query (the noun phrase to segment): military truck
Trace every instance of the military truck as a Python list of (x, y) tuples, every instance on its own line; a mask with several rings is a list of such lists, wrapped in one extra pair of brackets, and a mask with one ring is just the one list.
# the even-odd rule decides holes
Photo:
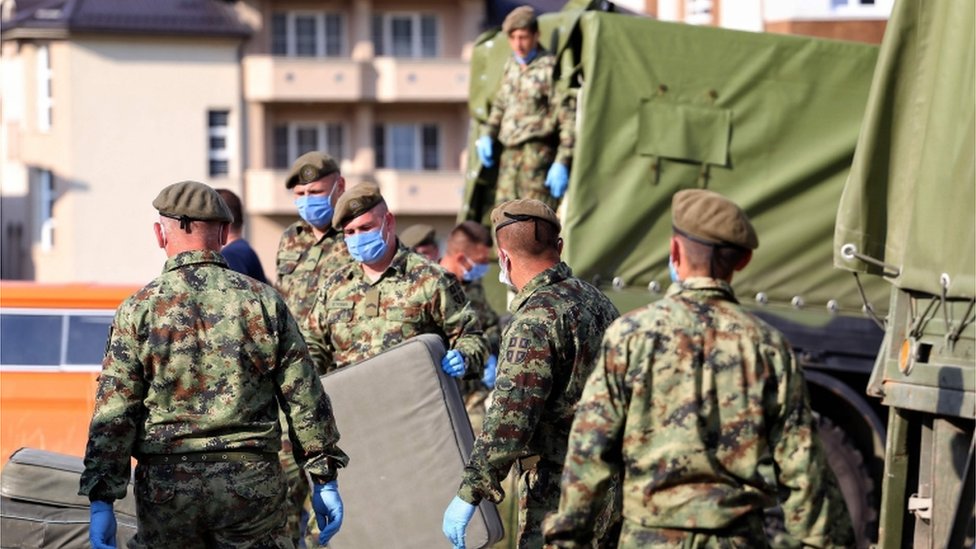
[(887, 281), (891, 286), (884, 342), (870, 381), (869, 392), (889, 407), (884, 482), (882, 486), (879, 549), (973, 547), (976, 536), (974, 434), (976, 415), (976, 187), (976, 42), (976, 9), (973, 2), (937, 0), (897, 2), (886, 31), (850, 176), (842, 195), (834, 239), (834, 261), (837, 267)]
[[(809, 390), (832, 467), (839, 477), (863, 547), (876, 538), (886, 430), (884, 408), (864, 393), (883, 335), (880, 319), (887, 312), (887, 286), (880, 280), (859, 279), (833, 267), (832, 239), (838, 203), (850, 168), (878, 54), (876, 46), (792, 36), (753, 33), (669, 23), (601, 10), (595, 5), (540, 16), (543, 45), (558, 56), (558, 87), (577, 94), (577, 139), (568, 190), (560, 209), (565, 244), (563, 257), (579, 276), (597, 283), (624, 312), (659, 298), (670, 284), (667, 266), (671, 197), (679, 189), (700, 187), (719, 191), (745, 207), (760, 234), (760, 245), (751, 264), (733, 281), (741, 301), (787, 334), (806, 370)], [(480, 166), (474, 146), (511, 49), (498, 29), (480, 35), (472, 56), (469, 106), (471, 119), (466, 195), (460, 218), (482, 220), (490, 212), (497, 169)]]

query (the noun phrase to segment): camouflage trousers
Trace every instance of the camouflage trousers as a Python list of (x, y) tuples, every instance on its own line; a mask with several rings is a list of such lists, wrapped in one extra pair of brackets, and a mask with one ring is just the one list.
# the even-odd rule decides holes
[[(489, 403), (490, 393), (483, 385), (479, 389), (466, 392), (464, 398), (465, 406), (475, 438), (479, 435), (482, 430), (485, 413)], [(477, 381), (477, 385), (481, 385), (481, 381)]]
[(506, 201), (523, 198), (538, 199), (557, 212), (560, 201), (551, 196), (550, 191), (544, 184), (549, 169), (555, 158), (556, 148), (543, 141), (530, 141), (519, 145), (504, 148), (499, 161), (499, 172), (496, 189), (495, 200), (496, 205)]
[(214, 548), (227, 549), (295, 549), (285, 532), (285, 519), (283, 508), (285, 493), (284, 479), (278, 462), (254, 461), (250, 462), (188, 463), (157, 465), (138, 464), (135, 473), (135, 491), (138, 525), (138, 531), (129, 548), (176, 549)]
[(638, 523), (624, 519), (618, 544), (619, 549), (651, 548), (656, 549), (724, 549), (728, 548), (757, 549), (767, 548), (768, 544), (763, 525), (762, 513), (756, 513), (742, 518), (732, 527), (716, 530), (693, 530), (644, 527)]

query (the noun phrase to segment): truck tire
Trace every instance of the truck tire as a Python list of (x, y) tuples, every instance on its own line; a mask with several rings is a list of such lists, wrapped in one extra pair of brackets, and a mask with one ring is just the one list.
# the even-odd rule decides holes
[(877, 518), (877, 513), (872, 503), (874, 496), (874, 482), (865, 465), (863, 456), (850, 441), (846, 433), (828, 418), (818, 414), (818, 428), (828, 463), (836, 477), (849, 511), (857, 540), (857, 548), (867, 548), (871, 544), (870, 533)]

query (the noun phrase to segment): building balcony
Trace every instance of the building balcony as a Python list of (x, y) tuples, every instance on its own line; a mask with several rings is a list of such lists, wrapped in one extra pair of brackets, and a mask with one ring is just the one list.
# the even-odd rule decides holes
[(469, 65), (461, 59), (410, 59), (379, 57), (369, 61), (357, 61), (347, 58), (305, 58), (256, 55), (244, 59), (244, 93), (246, 100), (256, 102), (351, 102), (368, 101), (391, 102), (467, 102)]
[[(455, 215), (460, 209), (463, 196), (464, 182), (463, 174), (459, 171), (407, 171), (387, 169), (378, 169), (370, 175), (344, 174), (348, 188), (367, 179), (375, 180), (390, 208), (395, 214), (416, 215)], [(252, 214), (263, 215), (295, 215), (294, 199), (290, 191), (285, 188), (284, 182), (287, 176), (287, 170), (263, 169), (252, 169), (245, 172), (245, 210)]]

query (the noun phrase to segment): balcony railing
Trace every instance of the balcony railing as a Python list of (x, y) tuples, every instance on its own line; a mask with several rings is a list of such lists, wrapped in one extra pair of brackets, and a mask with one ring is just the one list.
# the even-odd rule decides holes
[(305, 58), (256, 55), (244, 59), (244, 92), (246, 100), (259, 102), (290, 101), (351, 102), (364, 101), (397, 102), (405, 101), (424, 102), (465, 102), (468, 94), (468, 63), (460, 59), (410, 59), (379, 57), (369, 61), (354, 61), (348, 58)]

